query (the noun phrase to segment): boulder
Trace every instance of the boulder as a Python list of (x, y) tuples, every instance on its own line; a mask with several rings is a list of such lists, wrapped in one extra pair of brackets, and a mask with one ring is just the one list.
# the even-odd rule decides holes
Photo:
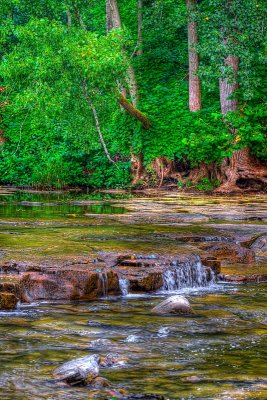
[(16, 307), (18, 302), (18, 298), (12, 293), (6, 292), (0, 292), (0, 310), (14, 310)]
[(99, 371), (99, 362), (100, 360), (98, 355), (92, 355), (73, 360), (63, 364), (59, 367), (54, 370), (54, 376), (58, 379), (65, 381), (68, 384), (72, 386), (81, 385), (85, 385), (94, 382), (95, 378), (98, 377)]
[(153, 308), (151, 312), (154, 314), (159, 314), (157, 315), (166, 314), (193, 314), (193, 311), (190, 304), (184, 296), (176, 295), (168, 298)]

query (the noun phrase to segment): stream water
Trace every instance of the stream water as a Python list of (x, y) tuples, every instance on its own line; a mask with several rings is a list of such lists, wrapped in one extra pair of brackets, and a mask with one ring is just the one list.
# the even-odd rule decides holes
[[(151, 393), (164, 395), (168, 399), (267, 399), (266, 334), (267, 321), (265, 284), (252, 285), (214, 284), (207, 286), (205, 282), (199, 281), (199, 287), (175, 287), (172, 275), (166, 276), (163, 290), (151, 295), (127, 295), (127, 281), (121, 281), (122, 297), (104, 298), (93, 302), (44, 302), (22, 305), (14, 312), (0, 312), (0, 400), (119, 399), (119, 388), (131, 393)], [(168, 195), (157, 198), (131, 198), (127, 195), (94, 199), (88, 195), (34, 195), (26, 193), (13, 193), (3, 190), (0, 196), (0, 262), (11, 260), (49, 262), (92, 256), (99, 250), (120, 250), (178, 254), (201, 253), (201, 248), (193, 243), (180, 242), (174, 239), (175, 235), (238, 235), (244, 239), (266, 231), (267, 219), (267, 203), (265, 197), (220, 198)], [(126, 359), (123, 365), (101, 370), (101, 375), (113, 383), (110, 388), (69, 387), (53, 380), (52, 370), (63, 362), (94, 353), (102, 354), (118, 353)], [(157, 316), (150, 313), (151, 309), (171, 293), (183, 293), (190, 302), (195, 312), (195, 316)], [(259, 254), (255, 266), (233, 265), (224, 266), (228, 272), (266, 271), (266, 254)], [(103, 289), (106, 279), (103, 275)]]

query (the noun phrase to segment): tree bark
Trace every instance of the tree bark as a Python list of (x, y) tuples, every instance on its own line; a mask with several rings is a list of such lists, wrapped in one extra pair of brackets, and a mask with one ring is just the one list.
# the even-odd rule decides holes
[(67, 26), (70, 27), (71, 27), (72, 23), (72, 16), (70, 11), (68, 8), (67, 13)]
[(233, 82), (226, 77), (220, 78), (219, 83), (220, 95), (220, 99), (221, 111), (224, 116), (229, 112), (236, 111), (238, 104), (238, 100), (233, 98), (235, 92), (238, 88), (238, 84), (237, 79), (239, 64), (239, 58), (230, 54), (225, 61), (225, 65), (231, 67), (233, 74)]
[(198, 43), (197, 29), (197, 25), (192, 14), (196, 8), (196, 4), (197, 4), (196, 0), (187, 0), (187, 7), (189, 15), (188, 18), (188, 48), (189, 70), (189, 109), (192, 113), (200, 110), (202, 106), (201, 101), (201, 91), (200, 80), (197, 74), (199, 66), (199, 57), (197, 52), (196, 47)]
[(120, 15), (118, 7), (117, 0), (106, 0), (106, 22), (107, 32), (109, 32), (112, 28), (117, 29), (122, 27), (121, 22)]

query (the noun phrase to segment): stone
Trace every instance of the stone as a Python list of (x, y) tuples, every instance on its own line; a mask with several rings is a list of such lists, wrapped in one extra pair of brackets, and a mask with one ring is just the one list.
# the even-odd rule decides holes
[(162, 315), (163, 314), (193, 314), (193, 311), (190, 304), (184, 296), (176, 295), (168, 298), (153, 308), (151, 312), (154, 314)]
[(111, 340), (107, 339), (103, 339), (105, 338), (101, 339), (97, 339), (90, 342), (89, 347), (98, 347), (102, 348), (105, 347), (109, 347), (109, 349), (112, 345), (113, 347), (113, 342)]
[(66, 363), (55, 369), (53, 374), (56, 378), (64, 381), (68, 384), (72, 386), (81, 385), (86, 385), (92, 383), (99, 374), (99, 362), (100, 360), (98, 355), (92, 355), (73, 360)]
[(5, 292), (1, 292), (0, 295), (0, 310), (12, 310), (16, 309), (18, 301), (18, 299), (13, 293)]
[(118, 354), (111, 353), (104, 356), (100, 356), (100, 360), (99, 365), (102, 367), (110, 367), (114, 366), (123, 365), (127, 362), (127, 359), (126, 358), (121, 356)]
[(119, 282), (117, 274), (112, 271), (106, 271), (104, 281), (102, 274), (95, 272), (95, 266), (89, 265), (82, 267), (78, 265), (74, 265), (68, 268), (65, 267), (61, 268), (46, 269), (43, 273), (35, 272), (25, 272), (21, 274), (20, 281), (22, 301), (47, 300), (94, 300), (98, 297), (109, 294), (119, 294)]
[(264, 234), (259, 237), (252, 243), (251, 247), (254, 251), (267, 252), (267, 234)]
[(244, 284), (249, 283), (255, 283), (260, 284), (258, 283), (263, 283), (267, 282), (267, 274), (262, 274), (242, 275), (233, 275), (223, 274), (219, 274), (218, 277), (219, 280), (223, 282), (227, 282)]
[(215, 274), (219, 274), (221, 271), (221, 261), (220, 261), (214, 257), (211, 257), (207, 256), (202, 258), (202, 262), (204, 266), (211, 268), (211, 269)]
[(92, 385), (95, 388), (99, 388), (108, 387), (112, 386), (111, 382), (107, 379), (99, 376), (94, 379), (93, 378)]
[(208, 247), (206, 249), (211, 255), (217, 259), (227, 263), (251, 263), (255, 261), (255, 253), (252, 249), (248, 249), (242, 246), (238, 243), (218, 243)]

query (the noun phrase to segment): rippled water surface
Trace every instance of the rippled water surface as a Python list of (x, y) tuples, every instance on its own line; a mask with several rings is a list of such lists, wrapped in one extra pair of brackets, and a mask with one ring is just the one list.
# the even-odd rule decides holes
[[(44, 303), (23, 305), (16, 312), (0, 312), (0, 400), (51, 399), (55, 400), (114, 399), (119, 397), (118, 390), (122, 389), (132, 393), (158, 393), (170, 399), (267, 399), (266, 327), (267, 323), (265, 285), (246, 285), (220, 284), (200, 290), (187, 289), (182, 292), (192, 304), (196, 314), (192, 317), (156, 316), (150, 313), (151, 309), (169, 294), (163, 293), (146, 296), (131, 296), (105, 299), (84, 303)], [(22, 261), (34, 259), (40, 261), (90, 255), (100, 250), (122, 250), (169, 253), (190, 253), (200, 251), (191, 243), (178, 243), (174, 238), (176, 234), (226, 235), (238, 234), (245, 239), (251, 235), (266, 232), (267, 210), (266, 197), (220, 198), (173, 196), (155, 199), (123, 197), (99, 199), (88, 196), (36, 195), (3, 193), (0, 197), (0, 257), (3, 261), (14, 260)], [(101, 376), (106, 377), (112, 384), (110, 389), (70, 388), (53, 380), (52, 370), (63, 362), (90, 354), (105, 354), (113, 352), (128, 358), (124, 365), (115, 368), (101, 370)], [(266, 260), (262, 254), (257, 260), (256, 271), (266, 269)], [(236, 269), (241, 273), (243, 266), (239, 265)]]
[(111, 299), (88, 303), (49, 304), (45, 303), (22, 307), (17, 313), (1, 314), (0, 343), (1, 364), (0, 369), (0, 387), (1, 399), (81, 399), (96, 398), (101, 399), (114, 397), (110, 389), (93, 391), (88, 388), (71, 388), (55, 382), (52, 377), (52, 370), (64, 361), (95, 353), (103, 354), (114, 352), (127, 357), (125, 365), (110, 369), (103, 369), (101, 375), (109, 379), (114, 390), (121, 388), (133, 393), (155, 393), (162, 394), (171, 399), (266, 399), (266, 353), (264, 338), (266, 331), (266, 316), (265, 312), (266, 296), (262, 286), (226, 286), (214, 287), (207, 291), (186, 293), (187, 297), (193, 305), (196, 315), (192, 317), (162, 317), (151, 315), (150, 309), (160, 301), (161, 297), (135, 297)]

